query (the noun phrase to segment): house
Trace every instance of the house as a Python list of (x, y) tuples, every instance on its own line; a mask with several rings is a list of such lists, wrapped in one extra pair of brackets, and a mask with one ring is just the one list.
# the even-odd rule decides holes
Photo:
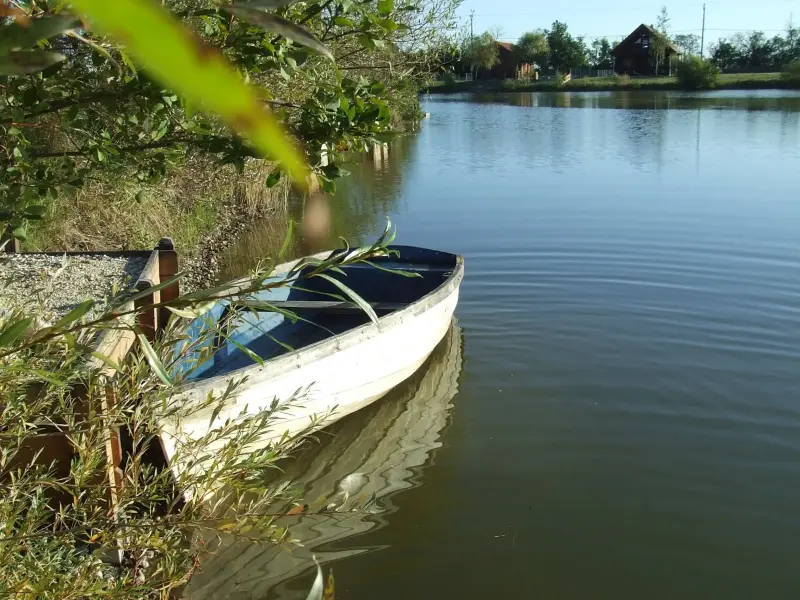
[(657, 62), (651, 50), (653, 39), (656, 35), (661, 35), (653, 28), (645, 24), (641, 24), (626, 38), (611, 50), (614, 60), (614, 69), (617, 73), (633, 75), (655, 75), (669, 71), (669, 66), (674, 57), (680, 57), (684, 53), (674, 44), (668, 41), (664, 57), (660, 62), (657, 74)]
[(533, 71), (533, 66), (528, 63), (520, 63), (516, 55), (515, 49), (513, 44), (509, 42), (501, 42), (497, 41), (499, 60), (489, 72), (489, 77), (493, 79), (513, 79), (513, 78), (530, 76)]

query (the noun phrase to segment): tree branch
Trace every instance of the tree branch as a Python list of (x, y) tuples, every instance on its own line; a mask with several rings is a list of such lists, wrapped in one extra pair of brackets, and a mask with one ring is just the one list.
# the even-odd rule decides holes
[[(137, 146), (123, 147), (116, 150), (121, 154), (139, 152), (152, 149), (164, 148), (185, 142), (186, 138), (178, 138)], [(51, 158), (62, 157), (85, 156), (89, 154), (97, 148), (95, 148), (76, 151), (56, 152), (30, 153), (32, 158)]]
[[(121, 94), (118, 92), (105, 91), (72, 98), (67, 98), (51, 102), (48, 106), (38, 110), (35, 110), (28, 114), (24, 115), (25, 120), (56, 112), (75, 106), (82, 106), (105, 100), (125, 97), (129, 94)], [(11, 117), (4, 119), (0, 119), (0, 125), (9, 124), (15, 122)], [(140, 90), (135, 90), (142, 95), (148, 96)]]

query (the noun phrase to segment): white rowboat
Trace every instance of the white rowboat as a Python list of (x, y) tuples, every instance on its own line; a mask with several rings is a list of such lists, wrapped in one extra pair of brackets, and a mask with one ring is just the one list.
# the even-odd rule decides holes
[[(379, 319), (376, 324), (352, 302), (330, 301), (333, 293), (341, 294), (341, 290), (322, 277), (304, 278), (305, 269), (295, 268), (304, 263), (295, 261), (278, 266), (271, 277), (292, 279), (292, 285), (256, 293), (256, 300), (282, 310), (291, 310), (304, 318), (294, 323), (281, 312), (237, 311), (230, 333), (212, 357), (195, 365), (178, 392), (177, 402), (201, 402), (211, 394), (221, 395), (233, 380), (247, 379), (218, 414), (212, 405), (178, 421), (163, 422), (161, 437), (166, 458), (174, 470), (182, 468), (173, 460), (186, 442), (203, 439), (209, 431), (222, 426), (227, 420), (272, 409), (274, 401), (281, 409), (268, 430), (261, 432), (260, 443), (266, 443), (327, 425), (377, 400), (414, 373), (425, 361), (449, 329), (457, 301), (464, 268), (461, 256), (414, 247), (391, 247), (400, 254), (373, 259), (383, 270), (363, 263), (341, 267), (345, 274), (327, 273), (341, 281), (372, 306)], [(202, 338), (203, 332), (225, 320), (232, 300), (223, 300), (187, 326), (188, 341)], [(385, 269), (417, 274), (406, 278)], [(262, 357), (262, 365), (252, 361), (252, 353)], [(326, 259), (329, 252), (311, 258)]]

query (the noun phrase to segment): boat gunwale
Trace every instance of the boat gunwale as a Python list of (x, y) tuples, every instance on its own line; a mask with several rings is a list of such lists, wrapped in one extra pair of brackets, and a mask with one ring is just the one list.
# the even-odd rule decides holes
[[(430, 292), (404, 308), (378, 318), (378, 326), (371, 321), (350, 330), (271, 359), (265, 360), (263, 365), (253, 364), (205, 379), (176, 386), (175, 394), (182, 395), (207, 394), (214, 389), (227, 385), (230, 379), (259, 374), (258, 383), (285, 374), (291, 370), (303, 368), (309, 364), (356, 345), (402, 323), (408, 317), (424, 313), (447, 299), (458, 289), (464, 273), (464, 256), (450, 254), (456, 259), (454, 268), (446, 280)], [(293, 268), (308, 258), (325, 260), (337, 251), (333, 249), (277, 265), (270, 275), (281, 275), (289, 273)], [(228, 289), (232, 290), (238, 286), (244, 288), (249, 284), (250, 278), (244, 277), (233, 281)]]

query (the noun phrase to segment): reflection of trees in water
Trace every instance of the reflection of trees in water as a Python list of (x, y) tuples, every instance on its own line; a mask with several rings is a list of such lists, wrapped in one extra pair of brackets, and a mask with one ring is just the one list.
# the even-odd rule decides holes
[[(312, 246), (297, 238), (286, 260), (305, 254), (342, 246), (340, 236), (352, 244), (363, 243), (384, 227), (386, 218), (393, 212), (399, 197), (407, 165), (413, 160), (417, 138), (416, 134), (399, 137), (393, 141), (381, 160), (376, 160), (371, 152), (355, 155), (345, 167), (352, 174), (337, 181), (337, 193), (330, 199), (331, 217), (331, 229), (329, 239)], [(248, 230), (240, 234), (236, 242), (220, 256), (220, 280), (229, 280), (247, 273), (253, 269), (266, 257), (275, 256), (280, 249), (287, 233), (288, 219), (286, 213), (280, 212), (262, 219)], [(290, 215), (297, 223), (302, 219), (304, 202), (298, 198), (291, 202)]]
[(800, 113), (787, 111), (787, 112), (782, 113), (779, 131), (779, 143), (781, 147), (787, 144), (794, 145), (797, 143), (798, 135), (798, 131), (800, 124)]
[(664, 132), (668, 117), (667, 111), (656, 111), (626, 110), (619, 113), (619, 123), (626, 134), (626, 138), (631, 147), (628, 156), (632, 165), (637, 167), (648, 166), (654, 163), (661, 167), (663, 160), (665, 141), (665, 136)]
[(474, 94), (469, 100), (476, 103), (496, 103), (531, 108), (542, 107), (563, 108), (634, 109), (662, 110), (667, 109), (731, 109), (749, 111), (771, 111), (800, 112), (800, 95), (792, 94), (772, 95), (760, 95), (743, 92), (723, 92), (719, 94), (699, 92), (625, 90), (624, 91), (590, 92), (524, 92), (514, 93)]
[[(328, 241), (321, 244), (319, 250), (341, 245), (340, 236), (352, 244), (365, 243), (385, 226), (386, 218), (394, 211), (401, 193), (405, 173), (416, 152), (417, 135), (406, 135), (396, 138), (378, 158), (372, 151), (352, 156), (349, 162), (342, 166), (351, 174), (337, 181), (337, 193), (330, 198), (331, 218), (331, 229)], [(295, 202), (292, 213), (297, 221), (302, 218), (303, 202)]]

